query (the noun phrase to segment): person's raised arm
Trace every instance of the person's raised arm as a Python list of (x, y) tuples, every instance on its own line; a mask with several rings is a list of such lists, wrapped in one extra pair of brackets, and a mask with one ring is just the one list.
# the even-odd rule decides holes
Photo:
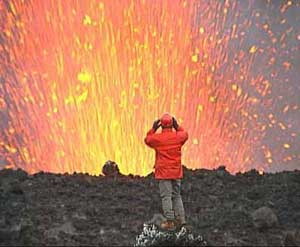
[(181, 125), (180, 127), (176, 119), (173, 116), (173, 126), (176, 131), (178, 136), (179, 136), (180, 141), (183, 145), (188, 139), (188, 134)]
[(152, 148), (154, 148), (156, 146), (156, 142), (155, 133), (160, 126), (162, 125), (160, 125), (160, 121), (159, 119), (155, 121), (154, 122), (152, 128), (148, 131), (146, 136), (144, 140), (146, 145), (147, 145)]

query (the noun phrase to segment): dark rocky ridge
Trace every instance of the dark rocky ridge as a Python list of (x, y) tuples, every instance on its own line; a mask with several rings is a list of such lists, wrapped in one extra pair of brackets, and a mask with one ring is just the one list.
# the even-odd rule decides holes
[[(124, 246), (133, 245), (136, 237), (142, 231), (144, 222), (150, 220), (155, 213), (161, 212), (161, 204), (156, 182), (151, 174), (146, 177), (132, 176), (119, 176), (115, 177), (93, 176), (82, 174), (67, 175), (44, 173), (39, 173), (31, 176), (20, 170), (0, 170), (0, 245), (99, 245), (110, 246), (115, 245)], [(300, 171), (289, 171), (273, 174), (260, 175), (254, 170), (243, 174), (231, 175), (222, 167), (214, 171), (202, 169), (193, 171), (186, 169), (183, 181), (182, 195), (188, 220), (195, 230), (202, 235), (209, 245), (250, 246), (284, 246), (300, 244)], [(267, 207), (257, 212), (253, 212), (262, 207)], [(270, 216), (270, 212), (276, 214)]]

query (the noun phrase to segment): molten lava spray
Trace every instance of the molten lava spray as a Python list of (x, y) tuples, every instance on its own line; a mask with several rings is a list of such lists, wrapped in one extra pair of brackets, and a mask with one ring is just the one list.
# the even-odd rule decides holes
[[(146, 133), (154, 121), (165, 111), (171, 112), (189, 133), (189, 140), (183, 149), (183, 163), (190, 168), (212, 168), (224, 164), (230, 172), (244, 171), (254, 168), (267, 171), (274, 163), (274, 155), (278, 155), (277, 162), (299, 162), (299, 152), (289, 153), (294, 143), (299, 143), (299, 128), (292, 127), (299, 122), (299, 86), (287, 79), (296, 73), (299, 49), (300, 31), (291, 25), (285, 15), (290, 8), (299, 11), (299, 4), (289, 2), (274, 6), (270, 0), (260, 4), (267, 14), (278, 10), (280, 18), (275, 20), (267, 16), (251, 1), (216, 1), (148, 0), (134, 1), (88, 0), (66, 1), (12, 0), (0, 2), (1, 19), (0, 54), (0, 107), (1, 121), (0, 152), (3, 164), (9, 167), (20, 167), (31, 173), (40, 171), (61, 172), (87, 172), (91, 174), (99, 174), (105, 161), (110, 159), (119, 164), (121, 172), (145, 175), (151, 171), (154, 163), (154, 153), (146, 147), (143, 141)], [(276, 133), (287, 132), (287, 136), (277, 141), (281, 146), (271, 147), (268, 131), (276, 126)], [(291, 118), (295, 123), (287, 123), (276, 118), (275, 108), (282, 114), (293, 114)], [(288, 89), (290, 93), (289, 98), (296, 99), (291, 103), (276, 104), (277, 100)], [(272, 31), (270, 26), (279, 22), (288, 26), (279, 34)], [(294, 39), (294, 43), (286, 43), (290, 34)], [(256, 38), (251, 30), (263, 32)]]

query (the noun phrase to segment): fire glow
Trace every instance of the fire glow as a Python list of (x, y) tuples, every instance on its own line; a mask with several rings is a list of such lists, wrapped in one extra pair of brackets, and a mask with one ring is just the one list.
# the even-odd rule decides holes
[[(277, 124), (274, 115), (268, 117), (271, 123), (260, 121), (257, 104), (271, 105), (268, 96), (273, 85), (261, 75), (252, 75), (251, 70), (258, 52), (266, 52), (254, 44), (244, 49), (245, 30), (252, 25), (251, 19), (240, 24), (236, 1), (181, 1), (177, 0), (133, 1), (126, 0), (118, 1), (60, 1), (16, 0), (0, 2), (2, 39), (0, 70), (5, 82), (0, 84), (0, 109), (7, 117), (0, 138), (0, 153), (5, 159), (8, 167), (20, 167), (31, 173), (40, 171), (61, 172), (87, 172), (91, 174), (99, 174), (105, 161), (114, 160), (119, 166), (122, 173), (146, 175), (153, 169), (154, 155), (143, 143), (144, 136), (154, 120), (166, 111), (173, 113), (188, 132), (190, 138), (184, 148), (183, 164), (191, 168), (213, 168), (223, 164), (230, 172), (245, 171), (254, 167), (262, 171), (273, 162), (272, 153), (266, 145), (260, 145), (270, 124)], [(229, 53), (233, 41), (240, 44), (233, 55)], [(255, 154), (259, 147), (265, 158), (259, 160)], [(291, 144), (283, 143), (282, 149), (288, 150)], [(289, 127), (280, 121), (282, 131)], [(289, 69), (291, 63), (284, 63), (284, 68)]]

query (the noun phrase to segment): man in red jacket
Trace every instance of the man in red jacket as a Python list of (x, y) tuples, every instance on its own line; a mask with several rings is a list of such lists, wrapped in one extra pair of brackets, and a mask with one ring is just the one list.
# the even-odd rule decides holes
[[(156, 154), (155, 165), (155, 177), (159, 182), (160, 195), (162, 200), (162, 206), (164, 215), (167, 220), (161, 223), (161, 228), (164, 230), (175, 230), (176, 226), (186, 224), (185, 218), (185, 214), (180, 192), (181, 184), (181, 180), (183, 176), (183, 170), (181, 162), (181, 148), (188, 138), (187, 132), (177, 123), (176, 119), (166, 112), (160, 119), (154, 121), (152, 129), (149, 130), (145, 139), (145, 143), (150, 147), (154, 149)], [(155, 133), (160, 126), (162, 127), (162, 133)], [(176, 129), (174, 132), (172, 128)]]

